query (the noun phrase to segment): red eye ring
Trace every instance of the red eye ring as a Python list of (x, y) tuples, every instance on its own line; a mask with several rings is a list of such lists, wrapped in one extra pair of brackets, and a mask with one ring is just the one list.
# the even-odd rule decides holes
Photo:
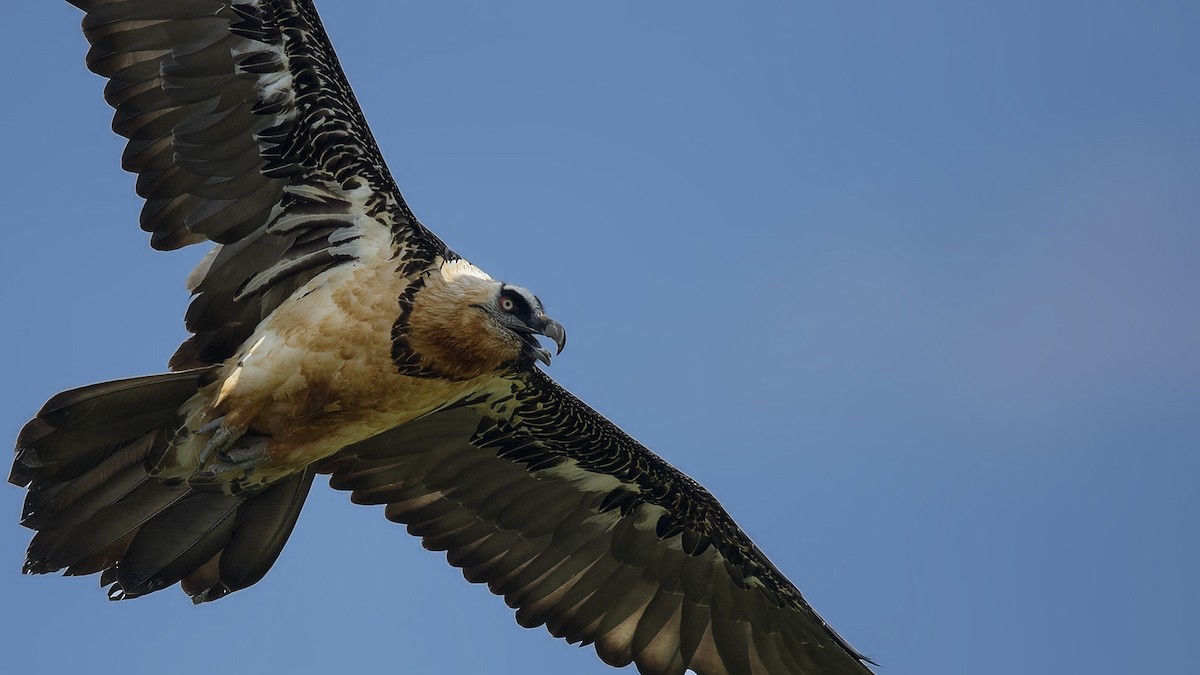
[(502, 297), (499, 303), (502, 310), (507, 312), (511, 312), (516, 307), (512, 299), (507, 297)]

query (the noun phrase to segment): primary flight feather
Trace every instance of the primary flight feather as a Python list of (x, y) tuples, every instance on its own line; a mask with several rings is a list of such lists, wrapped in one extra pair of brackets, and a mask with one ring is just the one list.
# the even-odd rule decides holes
[(594, 645), (604, 662), (655, 675), (863, 674), (867, 661), (825, 623), (707, 492), (552, 381), (538, 368), (552, 357), (539, 335), (562, 351), (567, 335), (533, 292), (492, 278), (450, 250), (412, 215), (384, 163), (311, 2), (304, 0), (71, 0), (83, 10), (89, 69), (109, 79), (104, 96), (116, 110), (113, 128), (130, 141), (122, 158), (145, 202), (140, 221), (155, 248), (172, 249), (209, 240), (217, 244), (188, 279), (194, 297), (185, 318), (192, 336), (174, 353), (168, 373), (82, 387), (55, 395), (20, 433), (10, 481), (29, 489), (21, 523), (35, 530), (25, 565), (26, 572), (98, 573), (111, 598), (134, 598), (178, 583), (196, 603), (214, 600), (258, 582), (274, 563), (292, 530), (317, 472), (360, 504), (385, 504), (385, 514), (508, 602), (522, 626), (545, 625), (553, 635)]

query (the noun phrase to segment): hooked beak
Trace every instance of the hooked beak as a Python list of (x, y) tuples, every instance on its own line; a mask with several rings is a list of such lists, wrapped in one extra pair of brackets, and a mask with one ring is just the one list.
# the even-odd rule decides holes
[[(560, 323), (543, 315), (539, 315), (534, 326), (531, 326), (532, 333), (543, 335), (553, 340), (557, 347), (556, 355), (561, 353), (566, 343), (566, 331)], [(550, 365), (551, 357), (550, 352), (538, 344), (536, 339), (530, 335), (525, 339), (529, 344), (536, 359), (546, 365)]]

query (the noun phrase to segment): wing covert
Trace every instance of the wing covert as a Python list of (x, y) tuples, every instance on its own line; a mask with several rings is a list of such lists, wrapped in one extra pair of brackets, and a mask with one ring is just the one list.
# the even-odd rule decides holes
[(386, 505), (386, 517), (403, 524), (431, 550), (443, 550), (469, 581), (485, 583), (517, 611), (517, 622), (528, 628), (544, 624), (552, 634), (572, 642), (594, 643), (602, 660), (616, 667), (636, 663), (641, 673), (682, 675), (687, 668), (702, 675), (751, 674), (865, 674), (867, 661), (825, 623), (706, 490), (655, 455), (537, 370), (506, 381), (506, 389), (466, 400), (341, 451), (325, 467), (334, 488), (351, 490), (354, 503)]
[(86, 65), (108, 80), (104, 97), (116, 110), (112, 128), (129, 140), (121, 161), (124, 169), (138, 174), (137, 191), (145, 200), (140, 220), (156, 249), (172, 249), (207, 240), (219, 244), (188, 281), (195, 298), (187, 316), (187, 327), (195, 334), (172, 359), (173, 369), (196, 367), (227, 359), (260, 321), (301, 285), (329, 267), (365, 255), (380, 255), (380, 245), (364, 246), (363, 239), (387, 240), (403, 259), (402, 274), (420, 269), (447, 252), (444, 245), (416, 220), (397, 189), (339, 64), (311, 0), (171, 0), (69, 0), (84, 11), (83, 30), (91, 45)]

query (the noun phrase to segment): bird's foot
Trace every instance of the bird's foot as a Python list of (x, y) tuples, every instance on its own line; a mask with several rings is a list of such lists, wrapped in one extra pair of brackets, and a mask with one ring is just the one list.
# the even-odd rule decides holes
[(265, 437), (244, 437), (239, 438), (237, 445), (217, 452), (213, 460), (203, 465), (197, 473), (196, 478), (215, 478), (232, 471), (240, 470), (248, 474), (268, 458), (268, 443)]
[(240, 437), (242, 431), (223, 425), (224, 415), (211, 421), (197, 429), (195, 433), (200, 434), (212, 433), (199, 455), (199, 466), (204, 466), (214, 454), (220, 453)]
[(268, 457), (268, 439), (263, 436), (253, 436), (245, 435), (245, 429), (224, 425), (224, 417), (219, 417), (199, 428), (196, 433), (212, 433), (199, 456), (199, 465), (190, 482), (201, 483), (211, 482), (234, 471), (240, 471), (243, 476), (250, 473)]

